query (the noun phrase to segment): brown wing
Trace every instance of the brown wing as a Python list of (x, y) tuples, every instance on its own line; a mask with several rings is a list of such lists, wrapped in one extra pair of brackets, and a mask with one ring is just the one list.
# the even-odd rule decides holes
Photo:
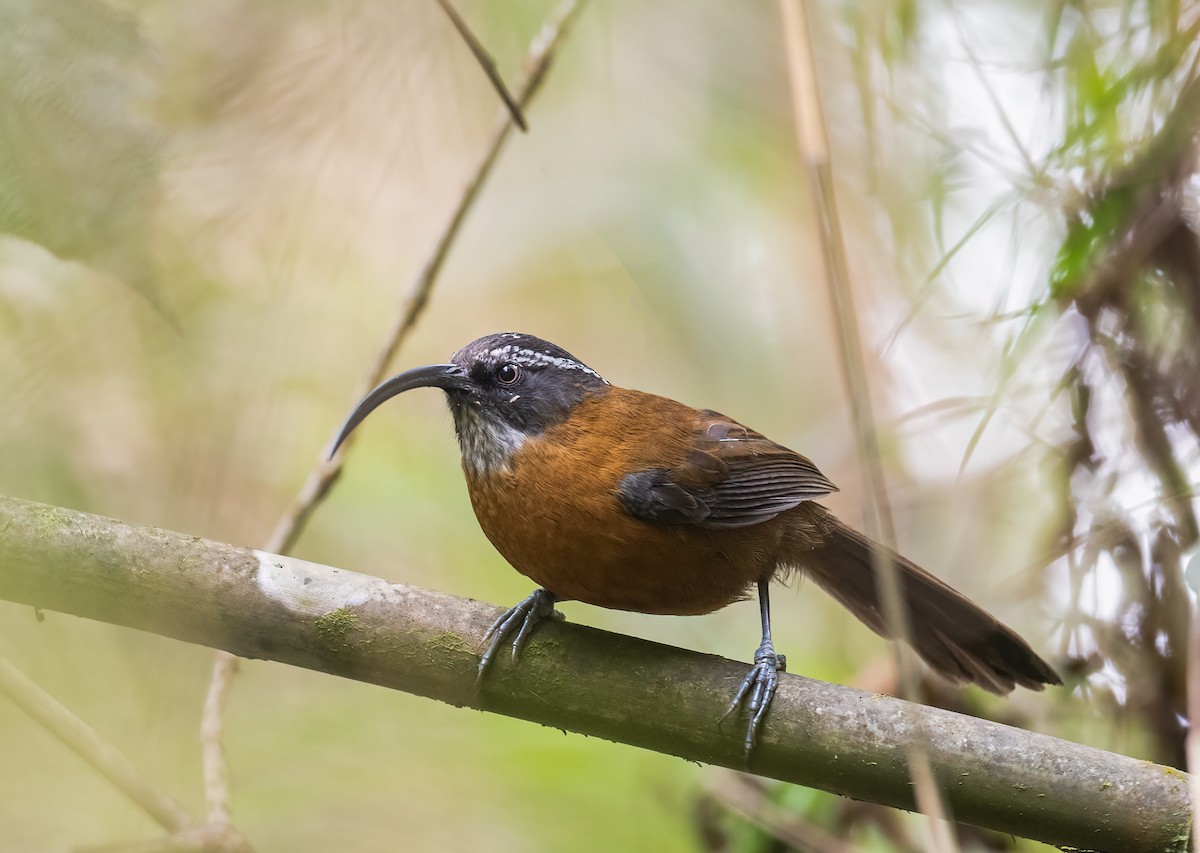
[(803, 502), (820, 498), (838, 490), (810, 460), (715, 412), (701, 413), (695, 443), (681, 464), (671, 468), (655, 468), (634, 472), (623, 478), (616, 496), (628, 514), (646, 521), (668, 524), (691, 524), (712, 528), (742, 527), (762, 523)]

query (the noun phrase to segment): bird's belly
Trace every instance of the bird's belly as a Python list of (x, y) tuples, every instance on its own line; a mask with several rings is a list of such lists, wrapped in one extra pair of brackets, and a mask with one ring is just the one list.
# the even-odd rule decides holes
[(498, 547), (512, 565), (562, 599), (583, 601), (593, 605), (643, 613), (667, 613), (681, 615), (711, 612), (743, 597), (755, 578), (746, 576), (718, 553), (714, 553), (679, 530), (654, 531), (653, 542), (642, 536), (636, 541), (618, 541), (610, 531), (565, 537), (553, 546), (529, 554), (518, 547)]
[(689, 615), (711, 612), (744, 597), (755, 581), (774, 572), (773, 557), (740, 540), (735, 531), (712, 531), (694, 527), (655, 525), (625, 516), (610, 497), (611, 507), (602, 512), (593, 505), (571, 505), (560, 501), (536, 504), (472, 490), (472, 500), (480, 525), (494, 546), (517, 570), (563, 600), (576, 600), (608, 608), (656, 614)]
[(658, 614), (690, 615), (711, 612), (743, 597), (756, 578), (746, 577), (720, 555), (684, 537), (656, 530), (654, 537), (642, 537), (635, 541), (620, 541), (611, 535), (612, 531), (603, 531), (596, 535), (563, 533), (553, 545), (529, 548), (522, 542), (510, 542), (502, 535), (491, 537), (498, 550), (518, 570), (563, 600), (577, 600), (608, 608)]

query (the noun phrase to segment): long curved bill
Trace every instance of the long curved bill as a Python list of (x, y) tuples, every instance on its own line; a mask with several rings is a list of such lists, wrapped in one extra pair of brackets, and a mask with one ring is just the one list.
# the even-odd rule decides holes
[(446, 390), (466, 390), (471, 387), (466, 375), (457, 364), (437, 364), (412, 369), (384, 381), (369, 393), (358, 405), (344, 424), (329, 454), (331, 459), (350, 433), (376, 408), (389, 399), (405, 391), (421, 387), (434, 387)]

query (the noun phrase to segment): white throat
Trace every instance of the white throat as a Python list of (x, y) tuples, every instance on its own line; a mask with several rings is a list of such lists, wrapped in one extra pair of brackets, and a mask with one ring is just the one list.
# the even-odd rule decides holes
[(525, 434), (507, 424), (484, 417), (478, 409), (469, 404), (455, 408), (455, 424), (464, 466), (475, 473), (491, 473), (507, 470), (509, 457), (522, 447), (526, 439)]

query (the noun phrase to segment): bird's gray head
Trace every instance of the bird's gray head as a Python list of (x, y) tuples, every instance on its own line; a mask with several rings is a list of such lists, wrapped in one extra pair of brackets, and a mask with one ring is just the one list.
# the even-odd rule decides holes
[(366, 396), (347, 421), (335, 445), (335, 450), (355, 427), (382, 402), (402, 392), (417, 387), (437, 387), (446, 392), (465, 465), (475, 471), (492, 471), (505, 468), (510, 455), (522, 446), (527, 439), (566, 419), (572, 407), (588, 396), (604, 391), (609, 384), (597, 373), (557, 345), (528, 334), (505, 332), (481, 337), (456, 352), (448, 363), (417, 368), (388, 379)]

